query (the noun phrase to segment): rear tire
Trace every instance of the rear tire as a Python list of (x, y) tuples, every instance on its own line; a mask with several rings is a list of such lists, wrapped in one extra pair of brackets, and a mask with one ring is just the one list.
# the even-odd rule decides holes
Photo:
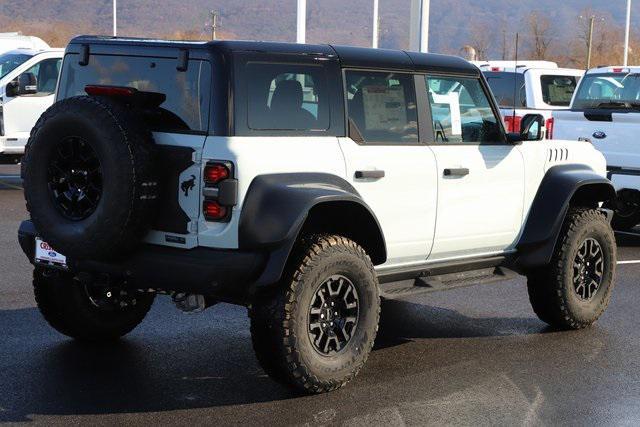
[[(152, 306), (155, 294), (126, 291), (126, 296), (121, 295), (119, 290), (114, 289), (111, 296), (116, 299), (108, 302), (100, 300), (95, 291), (90, 292), (84, 285), (73, 279), (70, 275), (63, 272), (35, 269), (33, 279), (33, 283), (36, 302), (39, 310), (49, 325), (64, 335), (80, 340), (91, 341), (113, 341), (130, 332), (141, 323)], [(127, 304), (124, 308), (119, 305), (123, 302)]]
[(372, 348), (378, 328), (380, 309), (380, 301), (377, 277), (370, 259), (364, 250), (354, 242), (342, 236), (313, 236), (301, 242), (293, 254), (280, 286), (274, 294), (261, 298), (252, 305), (249, 312), (253, 345), (258, 360), (267, 374), (277, 381), (309, 393), (321, 393), (338, 389), (355, 377), (366, 361)]
[(568, 213), (558, 240), (553, 258), (548, 266), (529, 273), (527, 283), (530, 300), (533, 310), (541, 320), (554, 327), (562, 329), (580, 329), (589, 326), (598, 320), (608, 305), (614, 285), (616, 262), (616, 248), (614, 234), (605, 216), (596, 209), (573, 208)]

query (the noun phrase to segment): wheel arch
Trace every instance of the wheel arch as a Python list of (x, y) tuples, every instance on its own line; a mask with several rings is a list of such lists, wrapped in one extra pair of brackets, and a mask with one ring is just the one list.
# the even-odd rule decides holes
[(520, 271), (526, 271), (548, 264), (552, 257), (561, 228), (569, 208), (582, 206), (596, 208), (603, 202), (609, 202), (615, 200), (616, 195), (614, 187), (610, 181), (585, 165), (574, 165), (570, 164), (556, 166), (549, 169), (542, 180), (527, 217), (522, 234), (517, 245), (518, 254), (516, 265)]
[(279, 281), (293, 247), (300, 236), (306, 233), (325, 233), (342, 234), (354, 240), (366, 250), (375, 265), (384, 263), (387, 257), (385, 238), (381, 227), (374, 213), (361, 197), (355, 188), (345, 180), (337, 176), (323, 173), (290, 173), (282, 174), (261, 175), (255, 178), (249, 187), (243, 205), (239, 223), (239, 245), (241, 249), (262, 249), (269, 253), (269, 259), (263, 272), (256, 282), (252, 291), (254, 293)]

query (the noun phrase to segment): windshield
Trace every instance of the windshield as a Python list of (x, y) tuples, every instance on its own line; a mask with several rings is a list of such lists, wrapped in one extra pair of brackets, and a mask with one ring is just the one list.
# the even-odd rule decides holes
[(609, 73), (607, 74), (593, 74), (585, 76), (576, 96), (572, 109), (595, 109), (599, 108), (608, 109), (636, 109), (640, 108), (640, 74)]
[(19, 66), (31, 58), (31, 55), (25, 54), (7, 53), (9, 54), (0, 55), (0, 78), (2, 78)]
[(540, 77), (541, 82), (543, 101), (547, 104), (553, 106), (563, 106), (567, 107), (570, 105), (572, 97), (577, 85), (577, 80), (575, 76), (551, 75), (544, 75)]

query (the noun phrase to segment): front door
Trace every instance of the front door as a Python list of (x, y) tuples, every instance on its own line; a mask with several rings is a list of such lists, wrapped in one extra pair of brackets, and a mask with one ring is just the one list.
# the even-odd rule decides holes
[(37, 63), (24, 72), (29, 73), (35, 77), (35, 93), (21, 95), (14, 97), (5, 97), (3, 107), (5, 135), (8, 139), (8, 146), (12, 142), (20, 146), (24, 146), (30, 134), (31, 130), (43, 112), (53, 104), (56, 87), (62, 59), (60, 58), (47, 58)]
[(436, 229), (433, 248), (430, 259), (456, 258), (508, 251), (514, 247), (520, 231), (523, 209), (524, 185), (524, 160), (517, 146), (506, 142), (495, 110), (491, 108), (487, 92), (479, 78), (427, 76), (427, 87), (433, 121), (435, 141), (430, 145), (436, 157), (439, 190)]
[(362, 71), (345, 71), (350, 137), (340, 138), (340, 145), (345, 157), (347, 178), (374, 212), (381, 226), (386, 241), (389, 265), (422, 261), (429, 255), (433, 241), (436, 211), (437, 183), (435, 157), (427, 145), (421, 144), (418, 132), (414, 78), (411, 74)]

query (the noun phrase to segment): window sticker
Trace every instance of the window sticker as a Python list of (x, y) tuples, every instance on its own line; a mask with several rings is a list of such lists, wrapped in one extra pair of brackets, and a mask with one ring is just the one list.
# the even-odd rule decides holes
[(451, 123), (451, 136), (458, 136), (462, 135), (462, 126), (459, 92), (451, 92), (446, 94), (438, 94), (434, 93), (432, 94), (434, 102), (443, 106), (448, 107), (450, 113), (449, 115)]
[(394, 87), (378, 86), (364, 86), (363, 93), (365, 124), (366, 130), (386, 130), (406, 125), (407, 119), (406, 104), (404, 90), (401, 86)]

